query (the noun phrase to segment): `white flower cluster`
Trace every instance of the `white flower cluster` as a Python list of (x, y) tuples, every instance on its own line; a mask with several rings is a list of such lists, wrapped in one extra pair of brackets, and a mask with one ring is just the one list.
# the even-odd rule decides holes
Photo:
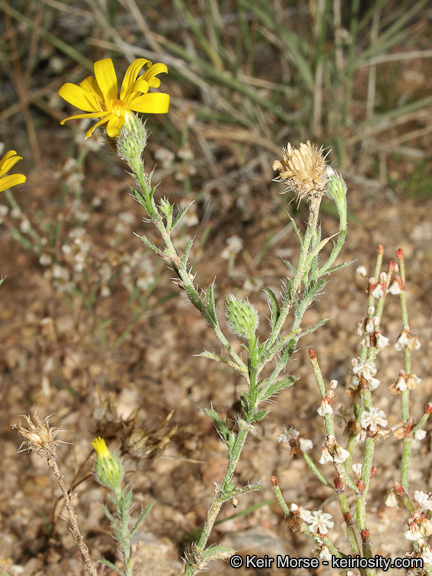
[(279, 443), (284, 442), (297, 441), (301, 451), (305, 453), (313, 448), (313, 444), (311, 440), (304, 438), (300, 437), (300, 433), (292, 427), (288, 430), (284, 425), (282, 428), (282, 433), (278, 436), (277, 440)]
[(399, 351), (404, 351), (406, 346), (409, 350), (418, 350), (421, 346), (417, 336), (412, 334), (409, 326), (405, 326), (399, 337), (395, 345), (395, 349)]
[(311, 512), (304, 508), (294, 503), (290, 507), (291, 513), (299, 517), (308, 524), (310, 531), (314, 534), (326, 535), (329, 529), (333, 529), (334, 523), (332, 520), (332, 515), (321, 510)]
[(363, 411), (360, 418), (360, 422), (363, 429), (375, 433), (381, 428), (387, 426), (388, 420), (386, 419), (386, 415), (383, 410), (381, 410), (375, 407), (371, 407), (368, 409)]
[(380, 380), (375, 377), (377, 369), (374, 362), (366, 360), (367, 361), (362, 361), (359, 359), (352, 359), (353, 368), (352, 370), (354, 377), (351, 382), (356, 390), (362, 378), (364, 380), (367, 382), (369, 390), (372, 391), (376, 389), (380, 384)]
[(320, 464), (325, 464), (329, 462), (339, 463), (343, 463), (349, 458), (350, 454), (347, 450), (341, 447), (336, 441), (335, 436), (328, 436), (327, 440), (323, 444), (321, 450), (321, 456), (319, 460)]

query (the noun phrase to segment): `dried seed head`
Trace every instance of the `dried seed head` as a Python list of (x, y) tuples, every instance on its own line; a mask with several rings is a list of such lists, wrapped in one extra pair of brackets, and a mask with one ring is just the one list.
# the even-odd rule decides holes
[(66, 442), (54, 439), (61, 430), (57, 428), (50, 427), (49, 420), (52, 415), (46, 417), (42, 422), (35, 412), (33, 417), (34, 423), (30, 416), (23, 416), (28, 423), (28, 429), (24, 428), (21, 423), (18, 425), (13, 425), (12, 428), (17, 430), (24, 440), (19, 449), (20, 452), (26, 450), (36, 452), (39, 456), (49, 458), (56, 458), (56, 445)]
[(273, 166), (273, 170), (279, 170), (279, 176), (276, 180), (282, 182), (287, 182), (288, 188), (283, 193), (290, 189), (293, 190), (299, 199), (306, 197), (322, 196), (325, 192), (328, 177), (326, 161), (326, 156), (322, 148), (319, 148), (308, 140), (307, 143), (301, 143), (299, 148), (293, 148), (290, 143), (283, 150), (283, 158), (282, 162), (278, 160), (274, 161)]

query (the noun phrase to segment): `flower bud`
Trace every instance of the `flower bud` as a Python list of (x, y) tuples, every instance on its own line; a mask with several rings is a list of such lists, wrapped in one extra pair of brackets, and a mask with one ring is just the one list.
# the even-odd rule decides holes
[(249, 340), (253, 338), (258, 327), (259, 323), (259, 318), (257, 310), (250, 304), (248, 300), (237, 299), (234, 295), (230, 295), (229, 294), (225, 312), (228, 326), (231, 332), (241, 337)]
[(341, 229), (346, 229), (347, 221), (347, 199), (346, 201), (347, 188), (346, 184), (341, 175), (337, 174), (333, 169), (329, 168), (327, 170), (327, 174), (329, 178), (327, 183), (326, 192), (327, 196), (335, 202), (341, 224)]
[(114, 491), (120, 489), (124, 475), (124, 471), (120, 459), (109, 451), (104, 440), (100, 436), (94, 440), (92, 444), (97, 453), (97, 456), (95, 464), (95, 471), (97, 480), (104, 486)]
[(127, 112), (125, 116), (125, 121), (120, 131), (117, 141), (117, 151), (120, 157), (131, 165), (138, 159), (139, 159), (147, 143), (147, 131), (145, 127), (145, 124), (138, 116), (131, 112)]

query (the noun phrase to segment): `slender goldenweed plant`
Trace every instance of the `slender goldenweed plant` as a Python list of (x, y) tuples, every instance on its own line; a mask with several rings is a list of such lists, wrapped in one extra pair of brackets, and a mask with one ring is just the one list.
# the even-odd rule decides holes
[[(72, 118), (99, 118), (97, 124), (86, 133), (89, 138), (96, 126), (106, 123), (108, 135), (115, 139), (119, 156), (126, 161), (135, 181), (131, 192), (161, 236), (159, 246), (144, 235), (139, 238), (174, 270), (177, 283), (216, 335), (224, 350), (221, 356), (205, 350), (200, 356), (228, 365), (244, 378), (241, 394), (241, 411), (232, 427), (214, 408), (205, 409), (227, 449), (227, 465), (223, 479), (215, 488), (200, 535), (186, 554), (181, 576), (192, 576), (205, 569), (212, 560), (233, 557), (234, 549), (208, 543), (222, 504), (230, 501), (237, 502), (239, 496), (261, 488), (259, 483), (239, 485), (234, 474), (249, 434), (254, 433), (256, 423), (267, 416), (266, 402), (295, 383), (297, 377), (286, 374), (287, 366), (301, 338), (326, 322), (325, 318), (310, 328), (301, 327), (304, 313), (324, 287), (325, 277), (347, 264), (335, 264), (343, 246), (347, 230), (346, 186), (342, 178), (328, 165), (324, 151), (308, 141), (296, 148), (288, 144), (280, 160), (273, 162), (273, 169), (278, 172), (277, 180), (294, 192), (298, 201), (306, 200), (309, 212), (304, 233), (291, 220), (300, 245), (297, 263), (286, 261), (287, 276), (281, 280), (280, 298), (266, 286), (270, 315), (267, 334), (260, 337), (258, 312), (248, 300), (229, 294), (225, 304), (225, 319), (229, 332), (242, 340), (243, 354), (238, 354), (232, 341), (226, 334), (216, 307), (214, 284), (201, 291), (196, 287), (189, 260), (194, 240), (190, 240), (182, 254), (177, 248), (174, 233), (190, 207), (177, 208), (166, 198), (156, 199), (152, 172), (146, 172), (142, 155), (148, 139), (145, 124), (136, 114), (146, 112), (167, 113), (169, 96), (165, 94), (150, 94), (148, 88), (160, 86), (157, 74), (167, 71), (165, 66), (139, 59), (129, 66), (118, 97), (117, 81), (111, 59), (95, 63), (95, 78), (89, 77), (78, 86), (67, 84), (59, 91), (65, 99), (88, 112)], [(310, 358), (321, 398), (318, 414), (324, 418), (325, 436), (319, 464), (333, 463), (337, 479), (329, 482), (309, 453), (313, 443), (295, 430), (285, 430), (279, 439), (289, 441), (294, 455), (301, 456), (318, 479), (338, 497), (351, 552), (341, 552), (327, 535), (334, 524), (329, 514), (320, 510), (311, 512), (298, 505), (285, 503), (276, 476), (270, 480), (291, 530), (304, 532), (318, 548), (322, 562), (331, 560), (349, 575), (353, 566), (348, 561), (357, 559), (361, 576), (375, 576), (377, 566), (373, 564), (371, 536), (366, 513), (366, 498), (377, 469), (374, 465), (375, 443), (389, 435), (386, 414), (375, 405), (373, 393), (381, 382), (377, 379), (376, 356), (389, 342), (381, 333), (381, 321), (387, 293), (400, 294), (403, 329), (395, 346), (404, 353), (404, 366), (390, 392), (401, 396), (401, 421), (392, 431), (403, 440), (400, 478), (388, 499), (405, 507), (410, 515), (406, 538), (413, 541), (414, 551), (409, 559), (423, 562), (425, 567), (417, 570), (416, 574), (432, 574), (432, 552), (426, 540), (432, 533), (432, 495), (415, 491), (416, 507), (409, 496), (409, 470), (412, 441), (424, 438), (423, 428), (432, 409), (429, 403), (417, 424), (410, 414), (410, 394), (420, 380), (411, 370), (411, 352), (420, 346), (409, 325), (405, 289), (405, 270), (402, 250), (398, 251), (399, 266), (391, 262), (387, 273), (381, 271), (384, 250), (380, 247), (375, 271), (369, 282), (367, 315), (357, 328), (362, 337), (360, 356), (353, 361), (350, 394), (354, 404), (352, 413), (345, 415), (348, 440), (345, 448), (336, 440), (333, 409), (337, 381), (326, 387), (314, 349), (310, 349)], [(132, 489), (123, 486), (124, 470), (120, 459), (109, 451), (103, 439), (98, 437), (93, 443), (96, 452), (95, 473), (97, 480), (112, 492), (109, 497), (116, 513), (103, 506), (122, 554), (122, 567), (101, 560), (120, 576), (135, 575), (136, 550), (132, 547), (132, 537), (152, 507), (145, 507), (131, 528)], [(47, 459), (61, 489), (73, 534), (89, 574), (96, 576), (97, 572), (79, 529), (76, 515), (57, 463), (58, 429), (50, 427), (48, 417), (43, 422), (35, 415), (33, 421), (25, 416), (28, 426), (16, 425), (26, 448)], [(334, 202), (340, 219), (331, 250), (322, 250), (332, 238), (322, 238), (319, 222), (320, 205), (325, 194)], [(364, 447), (361, 462), (351, 463), (357, 459), (356, 445)], [(354, 506), (346, 494), (350, 489), (354, 495)], [(138, 76), (144, 66), (149, 68)]]
[[(254, 431), (255, 423), (269, 414), (263, 406), (271, 397), (294, 384), (296, 377), (282, 375), (301, 337), (322, 325), (325, 319), (309, 329), (302, 329), (301, 323), (304, 313), (324, 287), (324, 277), (345, 264), (332, 266), (342, 247), (346, 232), (346, 187), (341, 177), (328, 167), (323, 150), (308, 142), (297, 149), (289, 146), (284, 150), (282, 162), (276, 160), (272, 168), (279, 171), (279, 180), (295, 191), (298, 199), (308, 199), (309, 215), (304, 236), (293, 221), (299, 243), (299, 257), (297, 265), (285, 262), (293, 277), (288, 276), (282, 280), (282, 297), (280, 301), (269, 287), (264, 289), (268, 298), (271, 315), (269, 336), (261, 343), (257, 334), (259, 323), (258, 312), (249, 301), (230, 295), (226, 301), (225, 313), (229, 331), (242, 339), (246, 357), (241, 357), (223, 331), (217, 314), (213, 284), (201, 292), (194, 284), (194, 276), (187, 262), (194, 242), (191, 240), (182, 255), (176, 250), (173, 232), (187, 211), (187, 207), (175, 213), (175, 207), (166, 197), (156, 202), (151, 172), (146, 174), (142, 154), (147, 141), (145, 124), (133, 114), (127, 113), (117, 143), (118, 154), (128, 163), (136, 183), (132, 193), (160, 234), (165, 247), (157, 247), (147, 236), (141, 236), (141, 240), (172, 267), (177, 277), (177, 281), (193, 305), (204, 317), (226, 351), (226, 356), (221, 356), (205, 350), (201, 356), (227, 364), (243, 376), (246, 388), (241, 392), (242, 413), (238, 415), (234, 428), (229, 428), (225, 419), (212, 408), (205, 410), (226, 446), (228, 455), (227, 468), (221, 484), (216, 486), (200, 536), (187, 555), (183, 572), (184, 576), (191, 576), (204, 569), (210, 560), (230, 557), (234, 551), (230, 548), (208, 545), (210, 535), (222, 505), (227, 501), (237, 499), (239, 495), (260, 489), (260, 484), (236, 485), (234, 474), (248, 435)], [(324, 193), (334, 199), (340, 216), (340, 227), (337, 240), (325, 264), (320, 266), (319, 257), (330, 238), (322, 239), (318, 221), (320, 204)], [(269, 376), (262, 373), (268, 364), (272, 366)], [(290, 314), (293, 320), (287, 332), (286, 325)]]

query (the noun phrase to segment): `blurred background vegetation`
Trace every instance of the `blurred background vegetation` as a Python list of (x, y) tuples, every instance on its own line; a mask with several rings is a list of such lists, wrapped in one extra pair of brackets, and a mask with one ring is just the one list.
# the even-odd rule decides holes
[(72, 111), (55, 93), (64, 81), (78, 82), (93, 72), (93, 61), (112, 56), (121, 79), (127, 63), (138, 57), (166, 63), (169, 69), (169, 78), (163, 78), (163, 88), (172, 95), (169, 116), (158, 119), (158, 144), (177, 155), (179, 148), (190, 150), (181, 161), (184, 187), (236, 190), (236, 202), (241, 205), (248, 193), (268, 187), (271, 161), (287, 141), (294, 143), (309, 139), (332, 149), (332, 159), (346, 175), (377, 182), (393, 191), (425, 196), (430, 190), (431, 83), (431, 6), (429, 0), (352, 0), (310, 0), (306, 2), (275, 0), (96, 0), (78, 1), (44, 0), (40, 2), (0, 0), (0, 8), (4, 14), (1, 24), (0, 48), (1, 52), (0, 138), (14, 145), (25, 157), (28, 166), (43, 167), (50, 157), (49, 143), (67, 141), (67, 130), (57, 123)]

